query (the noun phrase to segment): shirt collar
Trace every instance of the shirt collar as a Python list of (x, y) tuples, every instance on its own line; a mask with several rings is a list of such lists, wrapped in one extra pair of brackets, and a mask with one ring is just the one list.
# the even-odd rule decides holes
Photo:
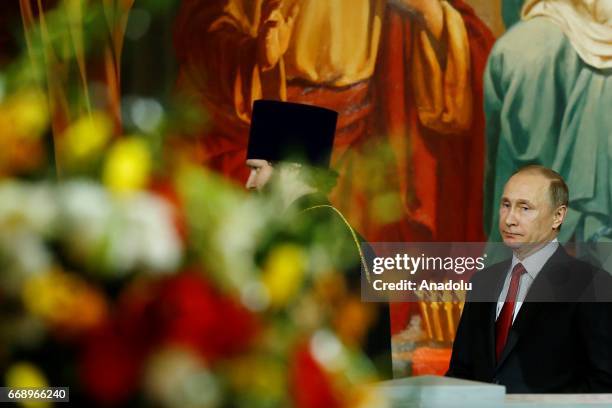
[(559, 244), (557, 238), (555, 238), (536, 252), (530, 255), (522, 261), (517, 258), (514, 254), (512, 258), (511, 271), (518, 263), (522, 263), (528, 274), (533, 280), (541, 270), (545, 264), (558, 248)]

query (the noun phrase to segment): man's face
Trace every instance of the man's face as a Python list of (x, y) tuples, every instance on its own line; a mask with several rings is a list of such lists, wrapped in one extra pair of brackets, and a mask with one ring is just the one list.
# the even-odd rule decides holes
[(505, 244), (513, 249), (527, 247), (550, 241), (557, 235), (557, 229), (562, 222), (565, 214), (564, 206), (561, 211), (552, 206), (549, 190), (550, 181), (543, 176), (536, 173), (525, 172), (516, 174), (509, 179), (505, 186), (499, 209), (499, 230)]
[(271, 178), (274, 168), (268, 161), (260, 159), (247, 159), (246, 164), (250, 169), (250, 174), (248, 179), (246, 183), (246, 188), (250, 190), (254, 190), (261, 191)]

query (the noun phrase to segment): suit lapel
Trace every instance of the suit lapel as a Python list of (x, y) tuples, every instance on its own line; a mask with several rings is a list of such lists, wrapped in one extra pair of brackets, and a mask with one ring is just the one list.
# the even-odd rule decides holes
[[(485, 303), (483, 305), (483, 313), (482, 320), (487, 323), (484, 326), (486, 331), (485, 335), (486, 339), (487, 348), (485, 352), (491, 368), (495, 369), (496, 365), (495, 342), (495, 326), (497, 301)], [(491, 267), (490, 274), (490, 280), (486, 285), (486, 287), (492, 289), (494, 293), (501, 293), (506, 275), (512, 261), (508, 260)]]
[(544, 265), (532, 284), (520, 309), (510, 329), (505, 347), (499, 360), (496, 366), (496, 371), (499, 369), (516, 345), (523, 334), (527, 332), (530, 325), (536, 321), (542, 321), (551, 309), (547, 307), (540, 300), (545, 299), (551, 301), (555, 298), (555, 289), (551, 284), (550, 276), (555, 273), (555, 270), (560, 262), (562, 263), (568, 256), (560, 244), (559, 247)]
[(495, 331), (496, 309), (496, 303), (488, 303), (484, 305), (485, 314), (483, 317), (487, 323), (485, 327), (487, 331), (486, 334), (487, 348), (486, 353), (488, 363), (489, 361), (489, 366), (494, 370), (496, 366), (495, 341)]
[(523, 304), (510, 329), (506, 343), (501, 356), (497, 364), (497, 368), (498, 370), (512, 351), (518, 342), (528, 331), (529, 326), (534, 322), (542, 320), (550, 309), (546, 307), (544, 303), (526, 301)]

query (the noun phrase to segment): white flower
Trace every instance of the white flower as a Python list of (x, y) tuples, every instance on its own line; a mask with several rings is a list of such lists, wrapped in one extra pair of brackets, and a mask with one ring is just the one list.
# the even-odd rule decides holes
[(0, 228), (5, 230), (25, 228), (30, 229), (42, 235), (48, 235), (52, 233), (55, 223), (57, 215), (57, 205), (53, 190), (49, 184), (45, 183), (33, 184), (23, 183), (19, 183), (12, 181), (5, 181), (0, 183)]
[(218, 381), (207, 368), (199, 356), (188, 349), (174, 348), (165, 348), (153, 354), (146, 364), (143, 384), (146, 395), (158, 405), (167, 408), (213, 408), (221, 405), (222, 399), (221, 389)]
[(147, 192), (140, 192), (128, 195), (112, 195), (99, 184), (84, 182), (70, 182), (64, 187), (62, 197), (63, 222), (65, 239), (72, 253), (101, 263), (97, 266), (106, 271), (119, 275), (141, 268), (148, 270), (172, 272), (178, 265), (182, 254), (182, 244), (173, 223), (172, 208), (165, 200)]
[(60, 187), (60, 233), (71, 254), (82, 260), (88, 260), (97, 255), (101, 249), (108, 231), (112, 213), (112, 205), (109, 194), (98, 184), (85, 181), (70, 181)]
[(49, 183), (40, 183), (32, 185), (23, 203), (24, 210), (29, 223), (35, 231), (39, 232), (44, 235), (50, 235), (54, 230), (58, 214), (58, 210), (56, 192)]
[(325, 367), (331, 370), (338, 370), (347, 365), (347, 357), (343, 345), (333, 332), (327, 329), (318, 329), (313, 335), (310, 341), (310, 350), (314, 358)]
[(173, 222), (173, 209), (165, 200), (150, 193), (143, 192), (133, 195), (118, 197), (117, 205), (111, 223), (107, 260), (113, 267), (124, 270), (140, 267), (153, 271), (170, 272), (177, 268), (181, 259), (182, 251), (181, 242)]
[(24, 225), (26, 220), (21, 205), (24, 199), (25, 193), (23, 185), (17, 183), (12, 181), (4, 181), (0, 183), (0, 226), (3, 230), (7, 230), (17, 225), (21, 226)]
[(244, 283), (250, 279), (255, 267), (254, 260), (255, 251), (269, 221), (277, 216), (275, 208), (266, 207), (264, 201), (254, 197), (250, 197), (242, 201), (236, 202), (233, 206), (224, 209), (224, 213), (220, 214), (221, 220), (211, 232), (216, 252), (219, 256), (215, 260), (215, 266), (225, 271), (224, 276), (230, 281), (232, 286), (240, 289)]
[(0, 253), (2, 260), (2, 273), (0, 273), (0, 284), (4, 291), (14, 296), (19, 294), (25, 280), (30, 277), (39, 274), (44, 273), (50, 269), (53, 263), (53, 256), (46, 246), (42, 238), (38, 235), (26, 229), (14, 230), (9, 233), (4, 231), (0, 232)]

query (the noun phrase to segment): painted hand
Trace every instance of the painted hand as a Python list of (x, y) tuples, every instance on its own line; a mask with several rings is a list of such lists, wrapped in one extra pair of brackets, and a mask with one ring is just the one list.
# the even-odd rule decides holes
[(442, 34), (444, 26), (444, 17), (442, 5), (442, 0), (388, 0), (390, 4), (402, 10), (415, 15), (422, 19), (424, 24), (434, 37), (439, 39)]
[(282, 0), (264, 0), (262, 7), (260, 25), (258, 36), (258, 60), (265, 71), (273, 68), (288, 49), (295, 21), (299, 8), (297, 4), (292, 7), (288, 17), (284, 16), (281, 11), (281, 4)]

